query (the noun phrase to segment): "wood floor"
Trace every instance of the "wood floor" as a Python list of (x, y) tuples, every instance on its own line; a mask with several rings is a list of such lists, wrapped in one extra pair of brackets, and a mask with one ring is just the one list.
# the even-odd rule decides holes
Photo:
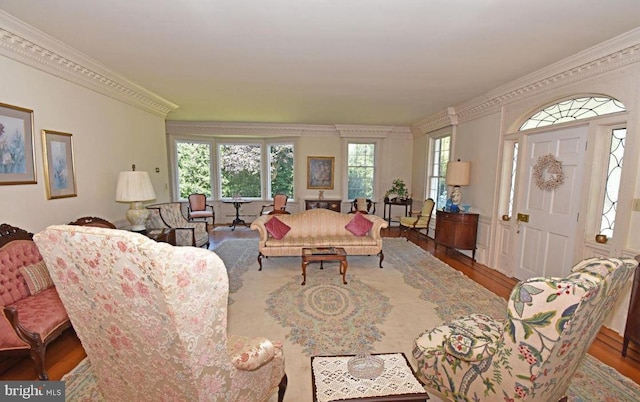
[[(433, 240), (412, 234), (410, 240), (431, 253), (452, 267), (503, 298), (508, 298), (511, 290), (516, 283), (515, 279), (506, 277), (498, 272), (480, 264), (472, 262), (470, 258), (454, 251), (447, 252), (443, 246), (435, 250)], [(588, 353), (640, 384), (640, 346), (631, 345), (627, 358), (622, 358), (620, 354), (622, 339), (616, 332), (603, 328)], [(78, 339), (71, 328), (60, 337), (49, 345), (47, 349), (46, 364), (50, 380), (58, 380), (80, 362), (86, 355)], [(0, 354), (0, 380), (36, 380), (37, 376), (31, 360), (28, 356), (8, 357)], [(244, 228), (239, 228), (234, 231), (215, 231), (210, 234), (211, 243), (210, 248), (229, 238), (257, 238), (257, 232)], [(393, 237), (399, 235), (399, 229), (391, 228), (383, 231), (383, 236)]]

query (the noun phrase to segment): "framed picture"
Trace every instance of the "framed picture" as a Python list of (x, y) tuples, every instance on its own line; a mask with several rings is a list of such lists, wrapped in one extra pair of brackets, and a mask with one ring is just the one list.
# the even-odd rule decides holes
[(334, 163), (335, 165), (334, 157), (319, 157), (309, 156), (307, 159), (307, 189), (334, 189)]
[(33, 117), (33, 111), (31, 110), (0, 103), (0, 185), (31, 184), (37, 183), (36, 176), (34, 150)]
[(48, 130), (42, 130), (44, 164), (45, 170), (45, 179), (47, 195), (48, 199), (71, 197), (77, 196), (73, 153), (72, 140), (72, 134)]

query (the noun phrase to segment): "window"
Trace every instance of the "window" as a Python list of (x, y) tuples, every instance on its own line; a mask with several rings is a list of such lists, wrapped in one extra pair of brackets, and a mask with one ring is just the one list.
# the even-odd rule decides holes
[(270, 199), (277, 194), (287, 194), (291, 199), (294, 194), (294, 148), (293, 144), (268, 144), (269, 166), (268, 194)]
[(518, 142), (514, 142), (512, 150), (511, 171), (511, 176), (509, 196), (508, 207), (508, 213), (507, 211), (508, 216), (512, 216), (513, 212), (513, 204), (515, 195), (516, 181), (515, 183), (516, 178), (518, 159), (518, 149), (519, 145)]
[(445, 181), (446, 175), (446, 167), (450, 157), (451, 135), (436, 138), (431, 140), (430, 164), (429, 185), (429, 197), (435, 201), (435, 210), (440, 210), (445, 206), (447, 197), (447, 186)]
[(176, 141), (176, 146), (175, 150), (176, 154), (177, 168), (178, 194), (180, 199), (186, 199), (190, 194), (197, 193), (204, 193), (208, 197), (212, 197), (211, 188), (211, 143), (184, 141)]
[(220, 198), (230, 198), (236, 196), (247, 198), (262, 198), (261, 181), (261, 166), (262, 148), (260, 144), (219, 144), (218, 148), (220, 187)]
[(625, 105), (615, 99), (604, 97), (580, 97), (566, 100), (549, 106), (543, 109), (532, 116), (520, 127), (519, 131), (571, 121), (589, 118), (613, 113), (626, 111)]
[(347, 196), (350, 200), (360, 197), (371, 199), (374, 198), (375, 168), (375, 143), (348, 143), (347, 170), (347, 187), (348, 191)]
[(623, 157), (625, 146), (626, 132), (626, 128), (616, 128), (611, 131), (611, 139), (609, 151), (609, 158), (605, 188), (602, 213), (600, 227), (600, 233), (612, 238), (615, 224), (615, 220), (618, 202), (618, 197), (620, 185), (620, 180), (623, 162)]

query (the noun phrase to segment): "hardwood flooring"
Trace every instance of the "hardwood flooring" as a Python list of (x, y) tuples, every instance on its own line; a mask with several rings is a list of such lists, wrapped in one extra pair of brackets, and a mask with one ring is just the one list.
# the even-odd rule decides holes
[[(477, 263), (473, 263), (469, 257), (455, 251), (447, 251), (443, 246), (435, 249), (433, 240), (411, 233), (410, 240), (454, 268), (501, 297), (507, 299), (513, 287), (517, 281), (483, 265)], [(640, 345), (631, 345), (626, 359), (621, 356), (622, 339), (616, 332), (603, 328), (589, 351), (591, 355), (640, 384)], [(58, 380), (76, 366), (86, 355), (73, 329), (69, 329), (61, 336), (50, 344), (47, 350), (46, 363), (49, 376), (51, 380)], [(37, 376), (31, 359), (26, 355), (15, 357), (9, 357), (0, 354), (0, 380), (36, 380)], [(234, 231), (226, 230), (210, 232), (210, 248), (214, 248), (218, 244), (229, 238), (257, 238), (257, 233), (246, 228), (239, 228)], [(394, 237), (399, 236), (400, 232), (397, 227), (383, 230), (383, 236)]]

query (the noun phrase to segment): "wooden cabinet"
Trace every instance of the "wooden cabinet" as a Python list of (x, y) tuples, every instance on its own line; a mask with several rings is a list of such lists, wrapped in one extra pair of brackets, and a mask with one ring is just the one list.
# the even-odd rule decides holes
[(464, 250), (472, 250), (472, 258), (475, 262), (475, 257), (477, 238), (477, 230), (479, 215), (472, 213), (453, 213), (441, 211), (436, 211), (435, 245), (441, 244), (449, 248)]
[(341, 206), (342, 200), (330, 200), (324, 199), (326, 200), (312, 199), (305, 199), (305, 210), (314, 209), (319, 209), (317, 208), (328, 209), (337, 212), (341, 212)]
[(622, 356), (626, 357), (629, 341), (631, 341), (637, 345), (640, 345), (640, 267), (637, 267), (635, 272), (627, 318), (625, 329), (622, 352)]

